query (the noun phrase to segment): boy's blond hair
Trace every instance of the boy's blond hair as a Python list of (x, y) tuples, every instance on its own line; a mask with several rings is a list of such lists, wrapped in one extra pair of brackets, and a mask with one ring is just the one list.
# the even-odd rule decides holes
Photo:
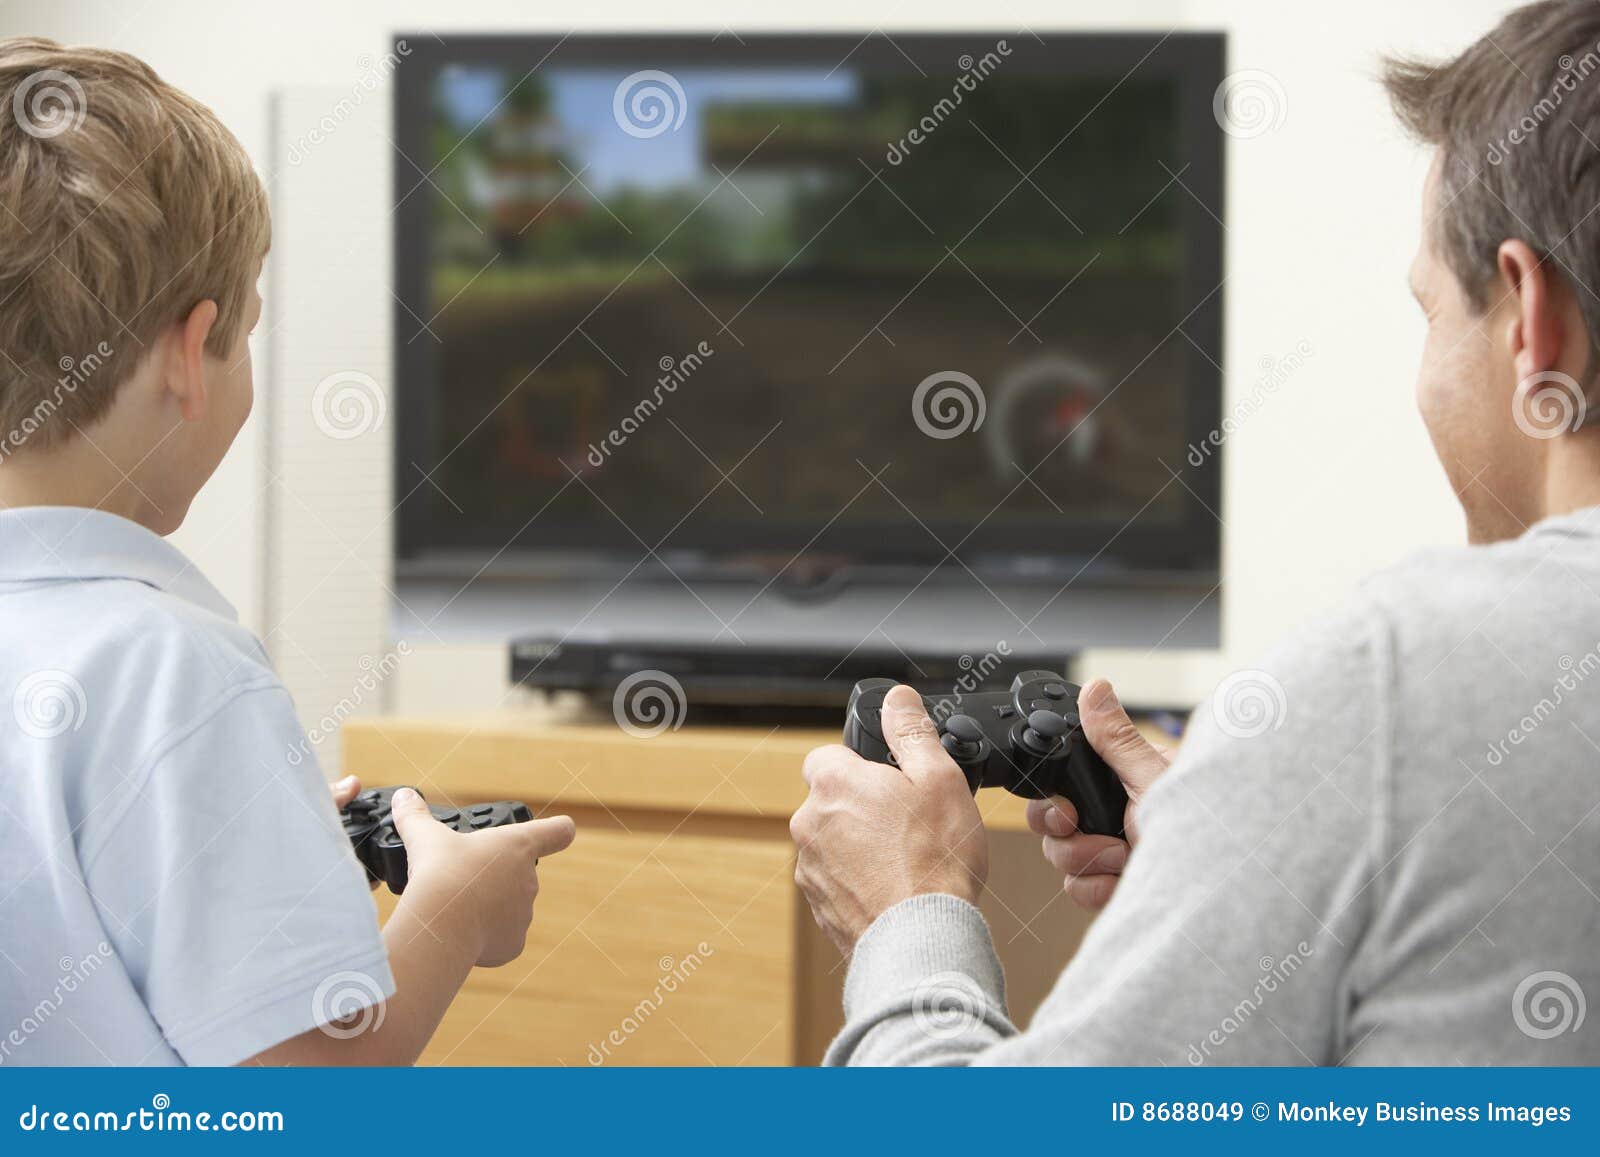
[(205, 299), (215, 300), (220, 311), (206, 348), (218, 356), (231, 352), (271, 230), (265, 191), (240, 143), (208, 108), (166, 83), (141, 61), (124, 53), (92, 48), (71, 48), (37, 38), (0, 38), (0, 458), (23, 444), (49, 447), (100, 419), (155, 337)]

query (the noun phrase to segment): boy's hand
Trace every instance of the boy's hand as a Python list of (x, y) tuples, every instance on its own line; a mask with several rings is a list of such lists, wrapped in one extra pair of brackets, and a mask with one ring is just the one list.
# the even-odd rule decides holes
[(1026, 809), (1029, 828), (1043, 836), (1043, 855), (1064, 877), (1064, 889), (1081, 906), (1098, 911), (1110, 901), (1136, 838), (1135, 813), (1140, 796), (1169, 767), (1170, 755), (1148, 742), (1136, 728), (1107, 680), (1097, 679), (1084, 686), (1078, 705), (1087, 739), (1125, 785), (1129, 800), (1125, 816), (1126, 841), (1110, 836), (1078, 834), (1076, 810), (1070, 801), (1060, 798), (1030, 801)]
[[(357, 776), (346, 776), (330, 785), (330, 789), (336, 810), (343, 811), (356, 796), (360, 794), (362, 786)], [(378, 881), (368, 875), (369, 890), (376, 890)]]
[(330, 785), (330, 790), (336, 810), (342, 811), (361, 792), (361, 783), (356, 776), (348, 775)]
[(394, 825), (406, 848), (409, 878), (401, 903), (428, 909), (423, 923), (470, 939), (479, 966), (495, 967), (515, 959), (523, 949), (539, 885), (536, 868), (540, 857), (564, 850), (575, 838), (575, 825), (569, 817), (560, 816), (468, 833), (459, 833), (434, 820), (421, 796), (409, 787), (394, 793), (391, 806)]

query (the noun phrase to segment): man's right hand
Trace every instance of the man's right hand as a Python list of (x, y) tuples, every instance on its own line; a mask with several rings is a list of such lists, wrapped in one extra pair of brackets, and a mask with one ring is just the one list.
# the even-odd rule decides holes
[(1093, 748), (1119, 776), (1130, 799), (1125, 814), (1126, 841), (1114, 837), (1078, 833), (1076, 809), (1070, 801), (1060, 798), (1030, 801), (1027, 808), (1028, 827), (1043, 836), (1043, 855), (1064, 877), (1064, 890), (1080, 905), (1097, 911), (1109, 902), (1137, 837), (1135, 815), (1140, 796), (1169, 767), (1170, 755), (1147, 741), (1134, 725), (1108, 681), (1095, 678), (1081, 689), (1078, 706), (1085, 734)]
[(434, 819), (419, 793), (404, 788), (392, 798), (392, 819), (407, 852), (408, 880), (402, 903), (421, 904), (429, 911), (428, 924), (449, 920), (448, 933), (470, 938), (478, 966), (495, 967), (515, 959), (523, 950), (538, 888), (537, 865), (540, 857), (560, 852), (574, 842), (575, 824), (569, 817), (559, 816), (461, 834)]

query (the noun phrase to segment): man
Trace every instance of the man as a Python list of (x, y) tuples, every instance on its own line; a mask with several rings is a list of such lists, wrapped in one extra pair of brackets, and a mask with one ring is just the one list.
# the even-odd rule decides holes
[(1029, 818), (1074, 899), (1104, 910), (1026, 1032), (1008, 1021), (1000, 967), (976, 907), (986, 872), (986, 843), (976, 806), (909, 688), (892, 692), (883, 718), (900, 770), (826, 746), (805, 761), (810, 796), (791, 824), (799, 850), (797, 876), (819, 922), (851, 960), (845, 990), (846, 1025), (827, 1059), (850, 1064), (1600, 1064), (1600, 1017), (1586, 1019), (1586, 999), (1600, 994), (1600, 436), (1588, 393), (1600, 362), (1600, 66), (1600, 7), (1583, 0), (1550, 0), (1515, 11), (1487, 37), (1444, 66), (1391, 62), (1384, 80), (1402, 121), (1438, 152), (1424, 193), (1424, 231), (1410, 279), (1429, 326), (1417, 391), (1419, 408), (1468, 520), (1470, 547), (1429, 552), (1367, 582), (1344, 609), (1301, 631), (1199, 708), (1171, 765), (1135, 731), (1104, 680), (1083, 689), (1086, 734), (1129, 787), (1129, 843), (1074, 834), (1071, 805), (1034, 804)]

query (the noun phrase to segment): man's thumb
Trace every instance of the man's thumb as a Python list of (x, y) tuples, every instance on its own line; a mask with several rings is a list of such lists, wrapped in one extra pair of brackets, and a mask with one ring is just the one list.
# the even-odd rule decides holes
[(954, 766), (939, 741), (938, 729), (926, 712), (921, 698), (911, 687), (900, 685), (891, 689), (885, 697), (881, 719), (884, 737), (899, 766), (909, 777), (916, 779), (939, 769)]
[(1088, 741), (1130, 790), (1137, 791), (1148, 787), (1167, 767), (1166, 757), (1141, 734), (1118, 699), (1109, 681), (1097, 677), (1084, 686), (1079, 697), (1079, 714)]
[(403, 843), (409, 847), (416, 840), (430, 838), (432, 828), (443, 828), (433, 817), (424, 799), (415, 789), (404, 787), (397, 790), (391, 798), (391, 820)]

